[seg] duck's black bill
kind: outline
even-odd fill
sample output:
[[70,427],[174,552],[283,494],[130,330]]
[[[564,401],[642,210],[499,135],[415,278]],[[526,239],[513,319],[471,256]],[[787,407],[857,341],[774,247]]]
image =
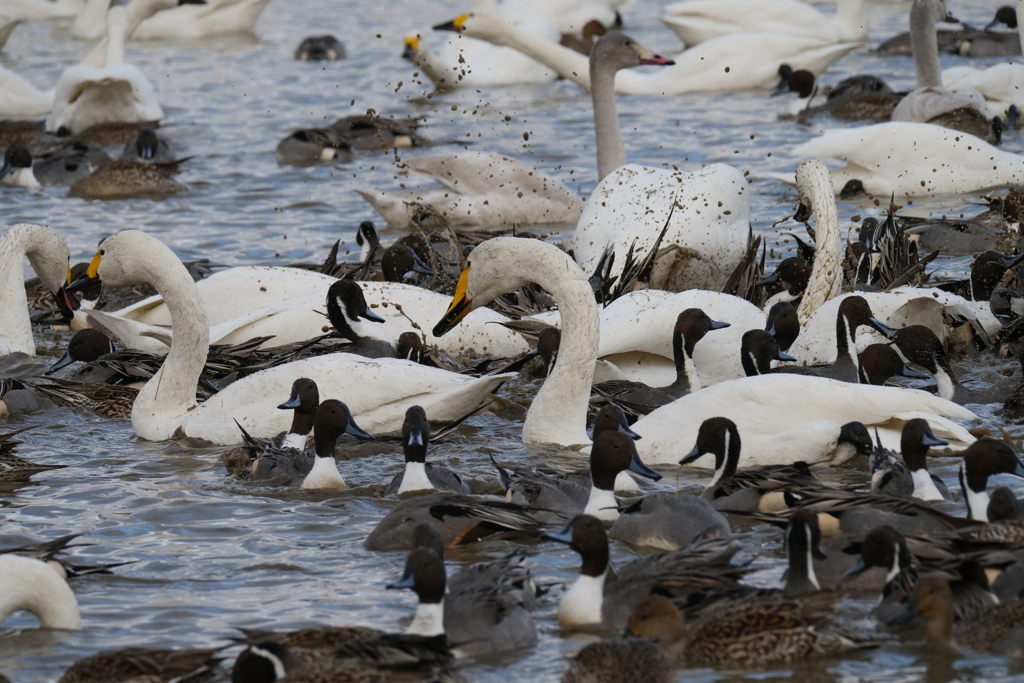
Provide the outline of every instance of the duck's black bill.
[[362,440],[376,440],[374,436],[358,427],[350,417],[347,424],[345,432]]
[[647,466],[634,454],[629,465],[628,469],[637,474],[653,481],[659,481],[662,477],[662,475]]
[[412,589],[415,585],[415,579],[412,573],[406,570],[398,581],[390,584],[386,585],[386,589]]
[[70,354],[70,348],[54,363],[48,367],[44,374],[49,375],[72,364],[74,361]]
[[870,569],[861,557],[854,566],[844,573],[843,577],[844,579],[856,576]]
[[695,446],[679,463],[681,465],[689,464],[695,461],[704,455],[705,453],[699,446]]
[[371,311],[368,306],[359,316],[371,322],[384,323],[385,319]]

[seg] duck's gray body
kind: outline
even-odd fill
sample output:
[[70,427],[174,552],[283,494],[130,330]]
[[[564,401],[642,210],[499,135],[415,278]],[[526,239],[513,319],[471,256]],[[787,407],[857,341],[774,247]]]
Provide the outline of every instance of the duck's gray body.
[[[471,494],[471,490],[456,472],[450,469],[426,462],[424,466],[429,482],[439,491],[467,494]],[[386,496],[397,496],[405,475],[404,468],[390,482],[385,492]]]
[[676,495],[662,492],[647,496],[624,510],[609,532],[609,537],[635,545],[649,546],[668,550],[686,548],[700,535],[717,533],[724,538],[731,537],[731,530],[727,520],[707,502],[699,498],[686,495]]

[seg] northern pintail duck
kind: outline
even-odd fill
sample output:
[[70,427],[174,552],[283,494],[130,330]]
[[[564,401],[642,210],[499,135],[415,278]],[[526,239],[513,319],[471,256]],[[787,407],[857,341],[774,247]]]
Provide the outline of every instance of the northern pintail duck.
[[855,383],[860,382],[859,367],[856,339],[858,327],[869,327],[889,338],[893,333],[886,324],[874,317],[870,306],[865,298],[858,296],[849,296],[840,303],[836,317],[836,347],[837,355],[832,364],[824,366],[786,367],[780,371],[807,374]]
[[326,307],[329,320],[341,336],[349,340],[352,344],[344,346],[344,351],[370,358],[394,358],[396,353],[396,342],[383,328],[369,325],[361,320],[377,323],[385,323],[384,319],[372,311],[366,301],[360,285],[352,280],[339,280],[328,288]]
[[0,554],[0,570],[5,578],[5,589],[0,595],[0,624],[13,613],[24,610],[32,613],[38,618],[42,628],[77,630],[81,628],[81,620],[75,596],[65,579],[48,562],[12,553]]
[[[450,646],[463,656],[474,656],[519,650],[533,646],[538,641],[531,613],[536,601],[535,590],[525,554],[517,552],[498,561],[480,563],[468,567],[445,581],[442,609],[444,631]],[[440,566],[443,576],[444,542],[431,523],[425,523],[415,528],[414,541],[416,549],[429,549],[442,561]],[[420,579],[413,573],[410,578],[415,582]],[[424,606],[421,594],[421,612]],[[429,571],[436,571],[436,565]]]
[[775,340],[781,351],[787,352],[800,333],[800,323],[796,308],[791,302],[781,301],[771,306],[767,315],[766,330]]
[[127,160],[135,160],[153,163],[166,163],[174,161],[174,156],[167,141],[158,136],[156,130],[149,128],[141,128],[136,138],[125,145],[120,158]]
[[884,385],[892,378],[898,376],[914,379],[930,379],[929,375],[910,368],[903,360],[897,351],[887,344],[876,343],[869,345],[858,355],[860,383],[865,384]]
[[0,168],[0,184],[13,187],[36,188],[41,186],[33,171],[32,157],[28,149],[23,145],[16,143],[8,146],[5,151],[3,164]]
[[784,362],[797,360],[796,358],[787,354],[781,350],[776,340],[769,331],[759,330],[748,330],[741,339],[741,362],[745,375],[749,377],[773,372],[772,363],[776,361]]
[[30,462],[19,457],[12,452],[20,442],[12,437],[34,427],[25,427],[0,435],[0,482],[27,481],[32,475],[47,471],[64,468],[66,465],[43,465]]
[[297,48],[295,54],[295,59],[301,61],[334,61],[346,58],[346,51],[344,45],[334,36],[330,34],[316,36],[310,36],[304,39]]
[[[718,510],[738,512],[769,511],[784,509],[788,506],[782,496],[788,490],[822,486],[805,463],[800,462],[793,465],[771,465],[737,471],[741,453],[741,438],[735,423],[724,417],[705,419],[700,428],[695,446],[679,463],[686,464],[694,462],[707,453],[715,456],[715,471],[702,496]],[[843,426],[839,438],[840,448],[847,448],[864,455],[870,453],[871,441],[864,424],[856,422]]]
[[413,248],[405,244],[393,244],[384,251],[381,260],[381,274],[386,282],[399,282],[419,286],[422,276],[430,277],[434,275],[434,271],[419,256]]
[[600,396],[625,407],[637,415],[645,415],[657,408],[702,387],[701,381],[694,366],[692,356],[697,343],[703,339],[708,332],[729,327],[729,323],[714,321],[700,308],[690,308],[679,314],[672,334],[672,347],[677,379],[666,387],[651,387],[643,383],[624,380],[616,380],[595,384],[593,388]]
[[969,519],[984,522],[988,521],[988,510],[990,499],[987,491],[988,477],[998,474],[1009,474],[1024,478],[1024,467],[1010,446],[1004,442],[990,438],[984,438],[973,443],[964,454],[959,474],[960,485],[966,501]]
[[299,129],[291,133],[279,143],[276,149],[276,160],[280,165],[306,166],[333,161],[341,163],[352,161],[355,157],[348,140],[337,132],[327,128]]
[[560,532],[548,534],[546,538],[568,545],[581,556],[580,574],[563,596],[559,605],[559,624],[565,628],[603,624],[616,628],[624,626],[633,607],[656,589],[684,602],[687,596],[702,590],[724,585],[733,585],[748,572],[747,568],[731,564],[731,557],[740,549],[737,543],[711,533],[700,538],[687,548],[639,558],[615,570],[611,568],[607,533],[601,521],[588,515],[580,515]]
[[937,576],[921,578],[914,591],[912,600],[908,600],[903,613],[891,620],[891,623],[904,623],[919,615],[925,619],[929,641],[983,651],[991,651],[1015,657],[1024,656],[1019,628],[1024,620],[1024,601],[1017,600],[1006,604],[994,605],[969,617],[955,620],[954,599],[953,591],[946,580]]
[[994,291],[1000,284],[1008,270],[1012,270],[1024,260],[1024,254],[1012,255],[1006,255],[995,251],[989,250],[981,253],[971,264],[969,277],[962,280],[955,280],[937,285],[936,288],[957,294],[970,301],[989,301]]
[[595,436],[590,455],[590,482],[579,476],[564,476],[544,470],[530,472],[522,470],[509,471],[499,467],[499,473],[506,486],[506,500],[534,510],[536,518],[551,523],[562,523],[581,513],[589,515],[610,523],[620,519],[618,503],[615,497],[615,483],[619,474],[627,470],[654,481],[660,480],[662,476],[639,461],[633,438],[617,430],[604,430]]
[[670,599],[660,596],[652,596],[644,599],[635,607],[629,621],[626,634],[632,638],[601,641],[587,645],[578,652],[562,679],[562,683],[670,683],[676,680],[675,669],[685,635],[682,620],[677,609]]
[[233,669],[234,680],[241,682],[253,680],[247,676],[254,676],[265,668],[267,663],[282,662],[287,671],[296,670],[306,664],[315,663],[331,657],[335,648],[346,643],[372,639],[383,635],[382,631],[365,627],[353,627],[315,626],[294,631],[276,632],[254,629],[242,629],[244,636],[235,639],[248,647],[239,655]]
[[441,492],[410,498],[401,502],[380,522],[364,541],[364,548],[378,551],[407,550],[413,547],[415,529],[420,523],[428,522],[432,523],[447,546],[473,542],[501,532],[535,532],[539,527],[539,523],[526,508],[491,497]]
[[170,162],[148,163],[130,159],[120,159],[99,167],[88,175],[72,184],[68,192],[69,197],[106,200],[146,197],[156,199],[160,199],[187,191],[187,187],[171,177],[180,172],[179,165],[188,159],[182,159]]
[[896,453],[883,448],[879,442],[871,455],[871,490],[897,496],[912,497],[930,502],[953,499],[942,480],[928,471],[927,460],[929,447],[947,445],[949,443],[935,437],[927,421],[917,417],[904,424],[901,439],[901,453]]
[[895,331],[893,338],[894,345],[904,359],[909,363],[924,369],[936,381],[936,393],[941,397],[961,404],[971,402],[988,402],[979,401],[979,397],[961,384],[942,343],[933,330],[923,325],[911,325]]
[[334,455],[338,439],[342,434],[347,433],[364,440],[373,440],[374,437],[357,426],[347,406],[339,400],[330,399],[320,403],[315,414],[313,427],[316,458],[311,469],[302,481],[301,489],[324,489],[343,490],[348,487],[338,470]]
[[727,520],[705,500],[689,495],[660,492],[643,497],[622,510],[609,532],[611,538],[636,546],[646,546],[663,550],[676,550],[687,547],[698,537],[708,534],[716,534],[726,538],[730,537],[731,529]]
[[54,378],[40,381],[27,381],[23,383],[34,392],[59,406],[91,412],[102,417],[117,418],[131,418],[134,405],[140,391],[130,386],[90,383]]
[[467,494],[472,492],[457,473],[450,469],[426,462],[426,456],[429,445],[431,430],[425,411],[421,406],[412,406],[406,412],[406,417],[402,429],[402,445],[405,458],[405,469],[392,479],[384,494],[401,496],[408,493],[436,490]]
[[138,648],[124,649],[97,653],[74,662],[59,679],[58,683],[110,683],[114,681],[145,681],[149,683],[173,683],[184,680],[200,679],[218,672],[222,658],[218,655],[222,648],[184,649],[178,650]]
[[[1016,11],[1010,6],[1003,6],[998,9],[992,21],[980,31],[965,25],[960,29],[941,30],[937,32],[938,49],[942,52],[957,54],[966,57],[979,57],[999,55],[1011,56],[1020,54],[1019,35],[1015,32],[995,32],[990,29],[1001,23],[1012,29],[1017,28]],[[902,32],[885,41],[877,48],[878,52],[892,55],[911,56],[910,32]],[[1004,49],[1016,51],[974,54],[971,49],[971,43],[979,38],[985,38],[986,42],[995,41],[1005,45]]]
[[766,303],[772,306],[782,303],[790,303],[795,306],[799,305],[799,301],[808,285],[812,270],[811,264],[804,258],[796,256],[787,258],[780,262],[773,273],[759,282],[760,286],[769,287],[768,292],[778,289],[775,293],[771,295]]
[[283,438],[263,439],[254,438],[239,425],[243,435],[243,447],[248,451],[247,458],[250,471],[249,481],[272,481],[285,484],[303,479],[311,470],[315,461],[315,456],[305,450],[309,435],[312,431],[315,417],[319,404],[319,393],[315,382],[307,377],[294,381],[289,399],[277,407],[283,410],[293,410],[293,418],[289,429]]

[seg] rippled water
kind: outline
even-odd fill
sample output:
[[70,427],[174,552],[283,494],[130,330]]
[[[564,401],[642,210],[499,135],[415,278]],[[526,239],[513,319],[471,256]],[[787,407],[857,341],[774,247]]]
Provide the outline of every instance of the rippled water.
[[[166,201],[87,202],[63,197],[63,189],[0,192],[0,223],[39,222],[64,234],[76,259],[90,257],[99,238],[122,228],[142,228],[163,238],[183,259],[207,257],[229,265],[319,260],[338,237],[352,242],[358,221],[376,218],[353,189],[397,187],[393,154],[365,153],[352,164],[299,169],[277,166],[274,147],[287,132],[372,108],[384,114],[423,116],[426,135],[435,140],[472,140],[473,148],[524,156],[586,195],[596,177],[589,97],[572,83],[468,90],[427,99],[425,86],[413,85],[413,67],[400,59],[401,37],[462,13],[469,3],[416,1],[276,0],[259,21],[255,37],[131,45],[128,58],[147,73],[168,113],[164,131],[190,160],[182,177],[192,191]],[[83,561],[136,561],[111,575],[74,581],[86,628],[76,633],[40,631],[25,614],[9,620],[0,631],[0,670],[17,682],[54,680],[71,662],[96,650],[136,645],[185,647],[223,643],[236,627],[292,628],[315,623],[362,624],[390,630],[405,627],[414,610],[413,596],[383,589],[405,561],[401,554],[370,554],[360,542],[394,503],[382,498],[383,486],[401,467],[396,444],[354,445],[340,468],[353,489],[340,495],[259,488],[225,477],[221,450],[189,442],[149,443],[136,440],[130,424],[59,409],[12,421],[0,429],[32,424],[20,452],[34,460],[70,465],[26,485],[0,489],[0,546],[81,532],[92,545],[76,551]],[[796,163],[786,151],[835,121],[804,128],[776,118],[786,103],[757,92],[711,96],[619,97],[629,160],[652,165],[726,161],[752,173],[754,226],[778,248],[783,238],[769,226],[791,211],[796,193],[775,181],[756,180],[767,172],[791,171]],[[757,673],[703,670],[685,672],[686,680],[757,678],[896,681],[1011,680],[1023,675],[1017,664],[978,654],[956,660],[918,644],[895,642],[842,661],[819,661]],[[433,459],[461,470],[480,491],[494,488],[488,452],[510,462],[532,459],[519,442],[520,424],[491,415],[472,419],[453,439],[433,449]],[[540,644],[523,656],[467,663],[466,671],[478,681],[556,681],[585,637],[559,635],[555,614],[560,589],[553,590],[537,614]],[[64,66],[80,59],[87,47],[71,39],[66,25],[19,26],[0,61],[48,89]],[[735,527],[760,570],[753,579],[768,586],[779,581],[783,568],[779,533],[772,528],[739,524]],[[913,69],[909,58],[883,58],[863,51],[844,58],[825,78],[830,83],[852,73],[874,72],[898,89],[912,85]],[[673,34],[657,22],[659,3],[637,1],[624,12],[628,31],[656,51],[671,52],[679,48]],[[349,59],[324,65],[295,63],[291,53],[304,35],[333,31],[347,46]],[[537,574],[546,579],[570,581],[579,567],[575,553],[548,544],[533,546]],[[870,7],[873,43],[905,28],[907,5],[881,4]],[[451,553],[452,564],[501,556],[510,545],[491,542]],[[987,23],[996,4],[952,2],[951,9],[976,25]],[[967,368],[967,377],[987,385],[1014,367],[1003,360]],[[700,478],[665,470],[664,489],[699,490]],[[870,600],[849,599],[842,610],[864,624]],[[952,206],[912,206],[911,211],[975,211],[968,196]],[[514,401],[527,400],[537,387],[528,381],[506,390]],[[932,468],[954,486],[956,461],[946,459]],[[976,406],[986,427],[1001,426],[992,406]],[[876,209],[846,204],[839,207],[842,220]],[[1024,139],[1010,133],[1005,148],[1020,153]],[[946,273],[962,272],[962,259],[938,264]],[[616,546],[615,557],[625,560],[632,551]],[[0,375],[14,369],[0,361]],[[960,61],[944,55],[944,66]]]

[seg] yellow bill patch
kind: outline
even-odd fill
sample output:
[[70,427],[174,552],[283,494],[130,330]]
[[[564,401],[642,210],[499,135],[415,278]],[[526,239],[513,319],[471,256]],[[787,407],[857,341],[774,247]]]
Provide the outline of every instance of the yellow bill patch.
[[404,40],[405,45],[414,51],[419,51],[419,36],[407,36]]
[[102,253],[98,252],[91,261],[86,273],[87,277],[95,279],[98,278],[98,268],[100,264]]
[[469,267],[466,267],[463,271],[457,284],[453,299],[446,313],[449,314],[461,303],[466,299],[466,292],[468,285]]

